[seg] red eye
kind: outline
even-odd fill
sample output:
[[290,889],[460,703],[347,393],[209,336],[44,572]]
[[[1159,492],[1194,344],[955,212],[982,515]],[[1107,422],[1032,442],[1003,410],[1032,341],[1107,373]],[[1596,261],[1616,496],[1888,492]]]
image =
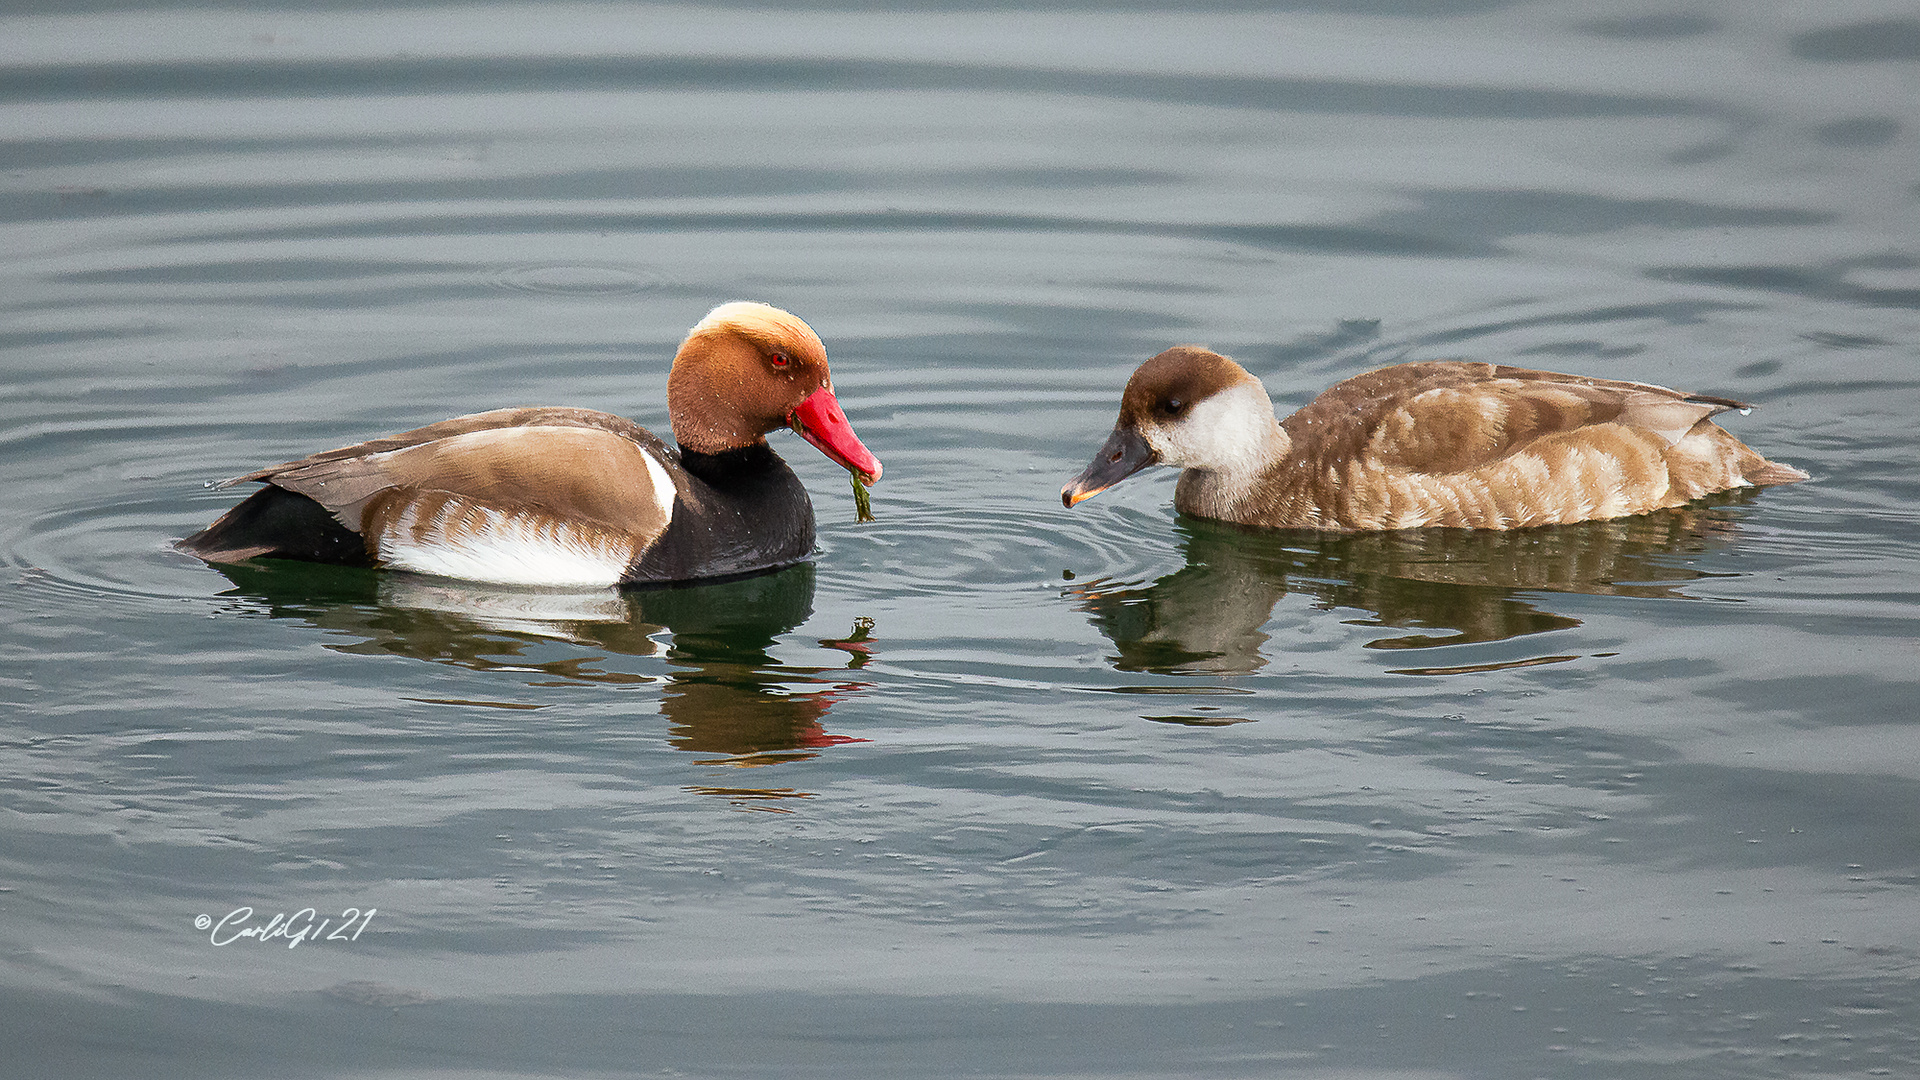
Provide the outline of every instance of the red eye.
[[790,363],[789,357],[785,353],[776,352],[771,355],[771,364],[776,369],[784,369],[788,367]]

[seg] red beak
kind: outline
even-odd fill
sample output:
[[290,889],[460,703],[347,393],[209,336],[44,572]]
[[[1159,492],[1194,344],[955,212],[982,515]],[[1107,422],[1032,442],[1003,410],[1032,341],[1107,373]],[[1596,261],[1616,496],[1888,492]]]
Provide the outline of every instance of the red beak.
[[788,415],[788,421],[795,431],[833,460],[849,470],[861,475],[865,483],[874,483],[880,478],[882,467],[878,460],[859,440],[830,389],[823,387],[809,396]]

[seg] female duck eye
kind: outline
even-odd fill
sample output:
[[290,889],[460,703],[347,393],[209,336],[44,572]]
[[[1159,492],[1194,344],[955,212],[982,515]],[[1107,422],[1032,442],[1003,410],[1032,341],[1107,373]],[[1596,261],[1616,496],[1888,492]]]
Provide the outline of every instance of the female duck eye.
[[1162,408],[1164,412],[1171,416],[1180,414],[1186,408],[1186,402],[1178,398],[1172,398],[1162,402]]
[[786,369],[790,363],[789,357],[785,353],[776,352],[771,354],[770,361],[772,366],[776,369]]

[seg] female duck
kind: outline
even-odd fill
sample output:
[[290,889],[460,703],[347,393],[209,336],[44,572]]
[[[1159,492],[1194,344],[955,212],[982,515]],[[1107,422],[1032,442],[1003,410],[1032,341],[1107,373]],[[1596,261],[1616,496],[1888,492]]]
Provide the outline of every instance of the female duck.
[[584,409],[549,407],[511,408],[469,415],[257,471],[227,482],[258,481],[267,485],[178,546],[210,563],[268,557],[380,567],[503,584],[582,587],[682,581],[757,573],[803,561],[814,548],[814,516],[805,489],[763,436],[786,425],[868,483],[878,479],[882,466],[853,433],[833,393],[825,348],[801,319],[768,305],[740,302],[718,306],[687,334],[668,377],[668,409],[677,448],[624,418]]
[[1795,482],[1808,474],[1761,456],[1708,419],[1743,403],[1655,386],[1468,362],[1409,362],[1341,382],[1281,422],[1261,382],[1230,359],[1203,348],[1179,345],[1142,364],[1125,388],[1117,424],[1090,466],[1061,489],[1069,508],[1152,463],[1184,467],[1175,492],[1175,508],[1191,515],[1262,527],[1353,531],[1431,526],[1506,529],[1623,517],[1675,506],[1730,488]]

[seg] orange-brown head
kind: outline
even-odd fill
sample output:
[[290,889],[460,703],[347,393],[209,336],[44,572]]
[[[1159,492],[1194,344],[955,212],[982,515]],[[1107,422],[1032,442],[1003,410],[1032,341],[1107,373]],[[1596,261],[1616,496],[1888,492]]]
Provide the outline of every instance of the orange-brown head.
[[817,334],[800,318],[770,305],[738,301],[719,305],[689,331],[677,354],[668,379],[668,402],[674,436],[687,449],[710,454],[761,444],[767,432],[790,426],[834,461],[872,482],[880,478],[881,465],[854,434],[834,396],[825,348]]

